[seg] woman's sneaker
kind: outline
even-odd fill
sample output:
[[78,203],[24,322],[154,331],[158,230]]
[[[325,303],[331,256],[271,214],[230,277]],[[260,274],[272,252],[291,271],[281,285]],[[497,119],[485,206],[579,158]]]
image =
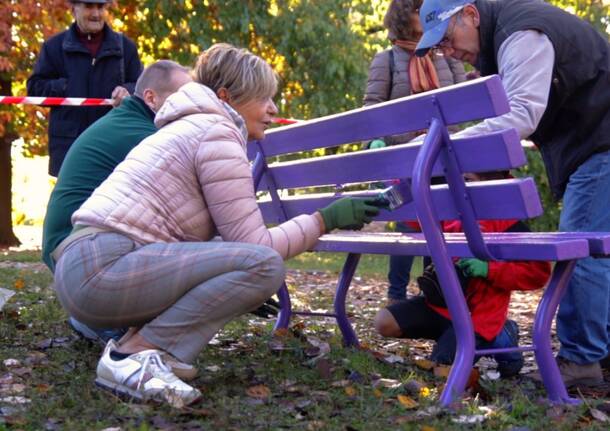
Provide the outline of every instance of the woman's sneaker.
[[141,401],[153,400],[167,402],[176,408],[191,404],[200,398],[202,394],[196,389],[181,381],[162,360],[163,352],[156,350],[147,350],[133,354],[123,360],[113,360],[109,354],[116,349],[116,343],[111,340],[107,345],[97,367],[97,373],[96,384],[117,394]]
[[169,353],[167,352],[162,352],[161,356],[162,360],[171,370],[173,374],[177,376],[180,380],[188,381],[192,380],[196,378],[198,373],[198,369],[192,365],[181,361]]

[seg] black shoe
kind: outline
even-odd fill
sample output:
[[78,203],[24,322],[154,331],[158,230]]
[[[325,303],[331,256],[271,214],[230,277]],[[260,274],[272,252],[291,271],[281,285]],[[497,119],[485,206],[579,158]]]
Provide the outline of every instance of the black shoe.
[[250,312],[250,313],[263,318],[272,318],[277,317],[281,308],[280,303],[273,298],[269,298],[267,301],[256,309]]
[[[523,352],[514,352],[512,353],[498,354],[494,356],[497,363],[497,368],[501,378],[510,378],[518,375],[524,364]],[[515,347],[519,345],[519,328],[517,323],[512,320],[507,320],[504,328],[509,339],[503,347]]]

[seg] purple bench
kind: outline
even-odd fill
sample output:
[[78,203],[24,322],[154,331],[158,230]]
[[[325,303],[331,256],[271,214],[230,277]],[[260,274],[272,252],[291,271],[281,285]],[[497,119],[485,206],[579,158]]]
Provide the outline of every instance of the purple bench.
[[[266,223],[276,224],[302,213],[310,213],[347,194],[366,195],[374,193],[361,184],[398,179],[410,184],[412,200],[394,211],[382,211],[376,220],[387,221],[420,220],[422,234],[349,232],[338,231],[322,236],[314,251],[347,252],[347,258],[337,284],[333,314],[348,346],[358,346],[358,339],[346,315],[345,301],[350,283],[362,253],[384,254],[429,255],[435,263],[456,332],[457,350],[455,361],[440,400],[443,406],[449,405],[463,394],[475,354],[495,353],[499,350],[476,350],[472,322],[452,262],[452,257],[475,257],[485,260],[540,260],[556,262],[550,282],[538,307],[533,328],[533,345],[514,348],[522,351],[533,350],[550,400],[559,403],[573,403],[563,384],[551,347],[551,323],[577,259],[592,255],[599,256],[610,255],[610,233],[481,233],[477,219],[525,219],[541,215],[542,208],[535,183],[531,177],[465,184],[462,173],[512,169],[524,165],[527,161],[515,130],[508,130],[483,136],[450,140],[446,126],[502,115],[510,109],[499,76],[490,76],[454,86],[268,131],[264,141],[250,142],[248,152],[253,164],[255,183],[262,197],[259,202]],[[429,129],[424,142],[379,149],[316,157],[314,150],[422,129]],[[275,328],[287,328],[292,313],[288,291],[285,285],[279,292],[282,308]],[[464,234],[444,234],[439,227],[439,220],[462,219]],[[431,186],[433,176],[445,176],[448,184]],[[289,161],[278,162],[276,157],[294,154]],[[304,158],[300,151],[314,156]]]

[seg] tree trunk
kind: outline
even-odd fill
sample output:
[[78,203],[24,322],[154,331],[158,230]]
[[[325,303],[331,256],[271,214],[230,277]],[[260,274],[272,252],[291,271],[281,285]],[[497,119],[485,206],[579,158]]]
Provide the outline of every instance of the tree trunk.
[[[12,141],[16,138],[9,131],[8,125],[5,125],[4,134],[0,136],[0,248],[4,248],[19,245],[20,241],[15,235],[12,228],[12,174],[11,147]],[[11,82],[0,78],[0,94],[11,94]]]

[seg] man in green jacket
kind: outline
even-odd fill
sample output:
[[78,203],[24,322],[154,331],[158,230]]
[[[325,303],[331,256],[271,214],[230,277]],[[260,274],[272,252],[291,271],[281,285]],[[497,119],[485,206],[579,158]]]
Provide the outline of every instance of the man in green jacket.
[[[154,122],[154,116],[168,96],[176,91],[184,84],[192,80],[188,69],[172,61],[160,60],[145,69],[137,81],[134,96],[125,98],[120,105],[94,123],[79,136],[68,152],[60,170],[56,185],[49,199],[43,229],[42,259],[53,272],[56,264],[53,253],[72,230],[71,216],[89,197],[92,193],[137,144],[157,131]],[[88,338],[99,338],[102,342],[120,335],[121,331],[90,329],[71,318],[70,323],[77,331]]]
[[153,121],[155,114],[169,95],[191,80],[188,69],[174,62],[162,59],[145,69],[136,84],[134,96],[125,98],[122,104],[94,123],[77,139],[68,152],[59,174],[56,185],[50,197],[44,222],[42,255],[45,263],[53,272],[55,264],[52,254],[56,248],[70,233],[72,229],[71,216],[103,181],[137,144],[157,131]]

